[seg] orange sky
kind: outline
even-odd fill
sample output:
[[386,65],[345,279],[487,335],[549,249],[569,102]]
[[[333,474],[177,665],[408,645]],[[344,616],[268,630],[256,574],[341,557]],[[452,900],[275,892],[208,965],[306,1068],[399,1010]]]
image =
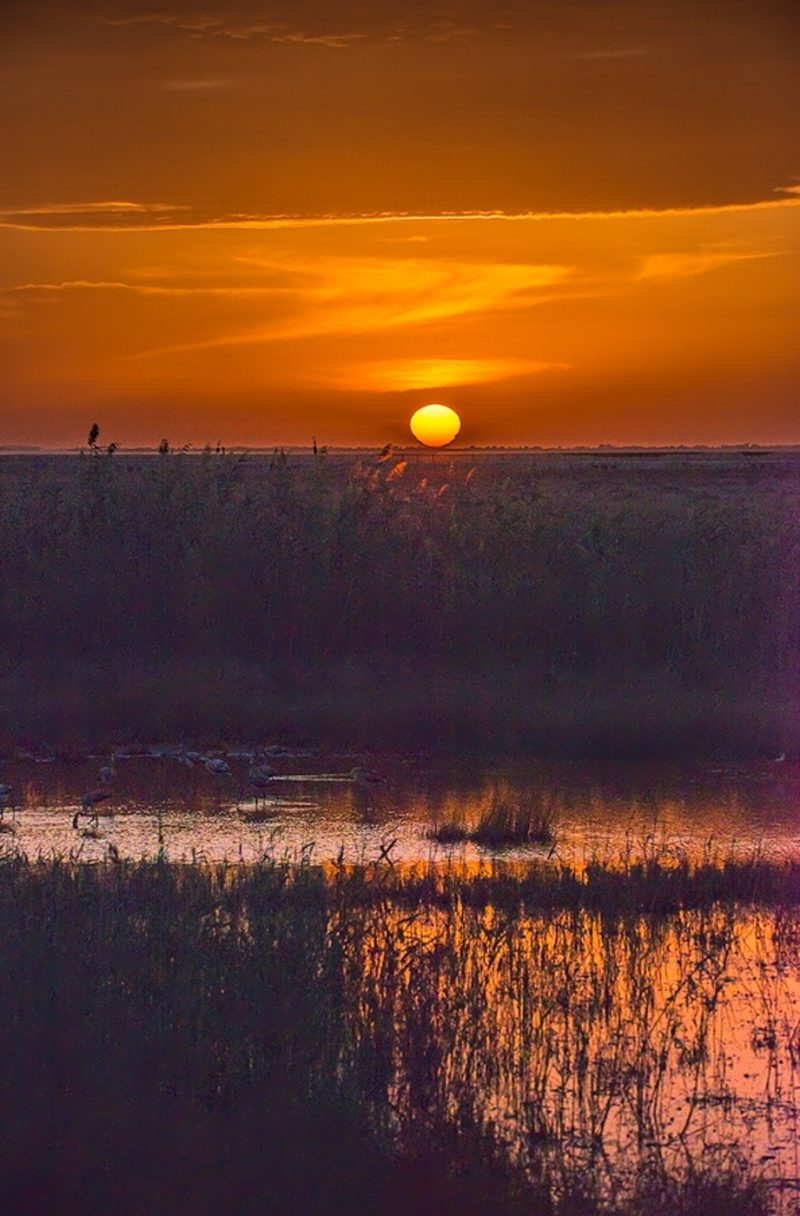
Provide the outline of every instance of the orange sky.
[[529,0],[527,4],[338,4],[333,0],[140,7],[113,0],[108,5],[18,4],[0,18],[0,116],[9,138],[0,193],[0,443],[79,444],[93,419],[122,444],[189,441],[374,443],[403,439],[414,407],[443,399],[463,414],[462,443],[583,443],[800,442],[800,19],[784,0],[650,0],[642,3]]

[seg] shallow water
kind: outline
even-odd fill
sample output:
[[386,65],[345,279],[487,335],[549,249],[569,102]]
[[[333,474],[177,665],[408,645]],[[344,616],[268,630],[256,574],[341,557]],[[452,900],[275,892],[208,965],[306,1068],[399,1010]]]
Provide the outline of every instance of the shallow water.
[[[533,801],[549,808],[555,824],[556,849],[531,846],[502,850],[503,858],[550,857],[552,862],[682,852],[694,857],[762,852],[777,857],[800,855],[800,764],[786,761],[744,765],[713,763],[700,767],[549,764],[534,760],[488,765],[474,761],[304,753],[282,755],[270,761],[278,773],[257,809],[247,782],[248,759],[240,752],[225,753],[232,775],[216,776],[201,767],[188,768],[160,748],[150,754],[117,757],[112,799],[102,806],[97,833],[87,833],[88,819],[75,831],[70,824],[85,791],[97,786],[99,770],[108,757],[88,757],[67,763],[47,757],[15,756],[0,765],[0,781],[14,787],[0,849],[18,848],[30,856],[78,853],[83,860],[100,860],[112,843],[124,858],[154,857],[161,846],[170,860],[253,860],[266,853],[295,858],[305,854],[320,862],[341,855],[350,862],[375,859],[389,843],[393,860],[403,861],[492,858],[492,851],[472,845],[443,846],[432,842],[427,833],[445,822],[473,828],[496,794],[513,803]],[[346,778],[355,765],[378,770],[387,782],[365,790]]]

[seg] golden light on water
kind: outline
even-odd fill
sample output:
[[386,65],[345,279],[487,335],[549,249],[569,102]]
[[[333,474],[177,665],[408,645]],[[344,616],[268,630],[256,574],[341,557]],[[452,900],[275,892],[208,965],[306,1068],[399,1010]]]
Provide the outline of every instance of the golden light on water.
[[461,430],[461,421],[457,413],[449,407],[441,404],[431,404],[417,409],[410,421],[410,429],[417,440],[427,446],[442,447],[452,442]]

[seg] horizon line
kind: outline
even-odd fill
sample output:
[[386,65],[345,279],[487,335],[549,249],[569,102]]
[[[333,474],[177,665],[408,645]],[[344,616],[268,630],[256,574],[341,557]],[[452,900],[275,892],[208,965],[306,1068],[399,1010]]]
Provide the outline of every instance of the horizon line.
[[[437,447],[399,443],[317,444],[318,450],[331,454],[346,454],[352,452],[371,452],[388,447],[394,452],[405,454],[468,453],[536,452],[541,453],[595,453],[603,455],[632,452],[749,452],[800,451],[800,440],[793,442],[776,442],[772,443],[748,441],[714,444],[710,443],[618,444],[609,443],[587,444],[544,444],[522,443],[458,445],[453,444]],[[203,455],[210,449],[213,454],[272,454],[278,451],[314,455],[313,445],[307,443],[279,441],[267,444],[188,444],[169,448],[169,455]],[[0,455],[79,455],[88,453],[88,445],[43,445],[20,443],[0,444]],[[117,445],[112,456],[160,455],[158,445]],[[98,456],[108,455],[104,449],[99,448]]]

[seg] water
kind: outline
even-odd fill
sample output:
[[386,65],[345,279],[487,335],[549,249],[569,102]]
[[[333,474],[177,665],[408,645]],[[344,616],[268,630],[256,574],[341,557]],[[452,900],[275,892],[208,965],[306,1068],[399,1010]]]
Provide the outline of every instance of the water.
[[[547,856],[552,862],[676,852],[696,857],[762,852],[773,857],[796,857],[800,852],[800,764],[784,761],[744,765],[713,763],[699,767],[548,764],[532,759],[488,766],[480,762],[313,753],[285,754],[270,761],[278,773],[258,811],[247,783],[248,757],[227,752],[231,776],[213,776],[202,767],[188,768],[159,748],[148,754],[118,757],[112,797],[101,808],[98,832],[89,834],[84,819],[76,832],[70,824],[85,791],[96,786],[107,757],[86,757],[78,762],[17,755],[0,766],[0,782],[12,784],[14,809],[7,809],[0,848],[22,850],[30,856],[79,854],[86,861],[102,859],[112,843],[123,858],[155,857],[160,845],[172,861],[252,861],[266,853],[325,861],[340,855],[348,862],[370,861],[391,843],[391,858],[404,862],[457,858],[472,861],[493,857],[491,852],[473,845],[441,846],[429,839],[430,830],[446,822],[472,828],[497,794],[512,802],[540,801],[555,817],[556,849],[529,847],[502,850],[508,860]],[[346,778],[355,765],[378,770],[387,782],[366,790]]]

